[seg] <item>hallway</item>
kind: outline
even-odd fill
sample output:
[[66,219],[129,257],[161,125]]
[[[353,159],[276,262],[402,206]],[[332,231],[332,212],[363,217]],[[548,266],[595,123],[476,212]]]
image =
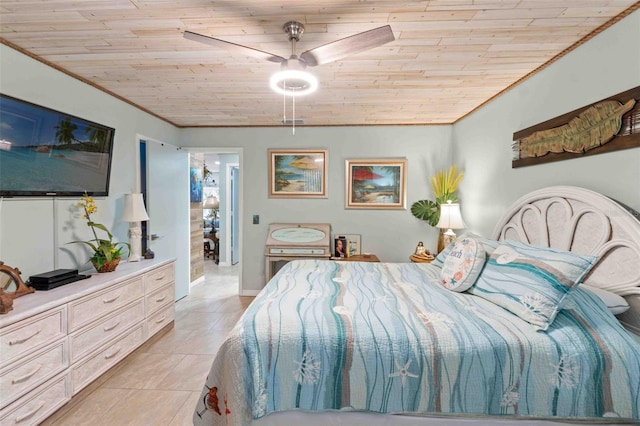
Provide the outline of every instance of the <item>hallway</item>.
[[193,287],[190,294],[175,304],[176,316],[174,328],[159,338],[150,340],[90,386],[93,390],[81,392],[82,399],[72,401],[42,424],[46,425],[111,425],[129,425],[136,426],[151,425],[184,426],[193,424],[191,418],[210,366],[221,342],[254,297],[238,297],[238,264],[231,266],[219,266],[208,260],[205,264],[205,281]]

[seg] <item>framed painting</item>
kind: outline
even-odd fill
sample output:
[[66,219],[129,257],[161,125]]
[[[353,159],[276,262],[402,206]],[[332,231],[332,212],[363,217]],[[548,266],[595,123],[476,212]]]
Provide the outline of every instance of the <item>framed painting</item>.
[[269,149],[269,196],[273,198],[327,198],[327,150],[316,150],[310,149],[306,150],[284,149]]
[[407,160],[403,158],[398,159],[391,158],[387,159],[354,159],[346,160],[346,208],[373,209],[406,209],[406,178]]
[[202,173],[202,169],[194,167],[190,167],[190,203],[197,203],[202,201],[203,179]]

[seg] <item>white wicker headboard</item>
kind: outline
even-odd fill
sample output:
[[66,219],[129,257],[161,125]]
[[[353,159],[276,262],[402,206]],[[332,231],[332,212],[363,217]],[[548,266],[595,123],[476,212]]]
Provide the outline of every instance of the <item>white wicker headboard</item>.
[[626,297],[632,307],[627,313],[617,316],[619,320],[635,332],[640,334],[640,221],[628,210],[613,200],[599,193],[579,187],[563,186],[553,186],[529,193],[516,201],[497,224],[492,237],[497,240],[516,240],[543,247],[551,247],[568,250],[581,254],[597,255],[600,259],[585,280],[586,284],[608,290]]

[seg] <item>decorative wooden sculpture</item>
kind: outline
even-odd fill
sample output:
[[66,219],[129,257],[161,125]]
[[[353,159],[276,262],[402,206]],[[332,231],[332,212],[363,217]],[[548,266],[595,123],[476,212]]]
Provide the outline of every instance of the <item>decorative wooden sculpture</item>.
[[520,158],[537,157],[552,153],[570,152],[575,153],[583,153],[609,142],[620,130],[622,123],[621,119],[624,114],[632,109],[636,102],[633,98],[624,104],[614,100],[600,102],[590,107],[562,126],[536,132],[531,135],[520,140],[519,145]]
[[0,288],[0,314],[4,314],[7,313],[13,309],[13,299]]
[[35,292],[35,289],[27,286],[23,281],[21,277],[21,271],[17,268],[13,268],[4,264],[4,262],[0,261],[0,283],[3,294],[13,299],[14,299],[23,295]]
[[564,160],[619,150],[640,147],[640,86],[634,88],[528,128],[514,133],[512,168]]

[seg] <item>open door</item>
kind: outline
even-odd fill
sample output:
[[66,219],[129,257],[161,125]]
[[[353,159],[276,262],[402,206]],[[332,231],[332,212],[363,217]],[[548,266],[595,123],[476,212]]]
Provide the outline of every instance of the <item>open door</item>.
[[188,153],[168,144],[141,140],[141,152],[146,152],[146,159],[141,158],[141,163],[145,164],[146,170],[143,191],[147,205],[147,209],[150,219],[147,223],[147,247],[154,252],[156,257],[175,257],[175,301],[189,294],[189,269],[189,180]]

